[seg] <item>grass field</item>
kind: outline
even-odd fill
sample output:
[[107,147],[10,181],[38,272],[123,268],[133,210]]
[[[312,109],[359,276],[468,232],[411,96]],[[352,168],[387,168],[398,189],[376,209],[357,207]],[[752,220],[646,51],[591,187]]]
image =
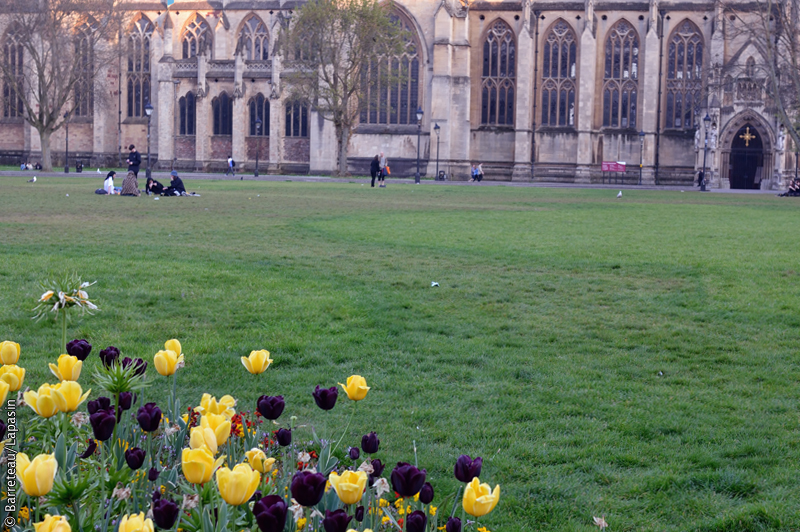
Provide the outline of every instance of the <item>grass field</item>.
[[[43,178],[33,186],[20,178],[0,178],[0,329],[3,338],[20,342],[29,387],[51,380],[45,364],[58,356],[59,329],[51,322],[33,323],[30,311],[39,295],[39,279],[71,270],[98,283],[88,292],[103,310],[70,326],[69,337],[87,337],[97,351],[110,344],[149,361],[167,338],[180,338],[188,362],[179,379],[182,397],[197,401],[203,392],[235,395],[240,409],[251,410],[260,394],[284,394],[289,412],[304,422],[322,418],[309,393],[317,383],[331,387],[354,372],[365,376],[372,388],[351,428],[353,445],[370,429],[379,432],[383,462],[413,460],[413,441],[440,498],[456,489],[451,467],[459,453],[485,457],[482,480],[503,486],[500,504],[484,523],[493,531],[594,530],[591,516],[604,514],[611,530],[736,532],[800,530],[798,379],[800,252],[796,227],[798,203],[791,198],[628,190],[620,200],[612,190],[390,185],[385,191],[355,184],[189,181],[202,198],[128,198],[95,196],[96,178]],[[258,379],[245,373],[238,357],[260,347],[270,350],[276,363]],[[350,405],[341,402],[328,423],[343,424]]]

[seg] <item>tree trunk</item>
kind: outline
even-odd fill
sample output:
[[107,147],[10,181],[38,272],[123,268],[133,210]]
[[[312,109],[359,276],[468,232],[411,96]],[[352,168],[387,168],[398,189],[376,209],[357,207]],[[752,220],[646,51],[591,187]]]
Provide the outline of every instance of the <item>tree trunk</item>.
[[51,132],[47,130],[39,130],[41,147],[42,155],[42,160],[41,162],[43,171],[49,172],[53,171],[51,154],[50,141]]
[[343,126],[336,126],[338,155],[337,170],[337,175],[344,177],[347,173],[347,162],[348,148],[350,133],[350,128],[342,125]]

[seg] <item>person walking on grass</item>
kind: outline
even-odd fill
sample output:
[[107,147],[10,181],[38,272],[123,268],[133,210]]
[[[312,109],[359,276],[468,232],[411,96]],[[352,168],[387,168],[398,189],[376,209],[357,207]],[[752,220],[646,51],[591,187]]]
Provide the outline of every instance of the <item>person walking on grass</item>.
[[227,170],[226,168],[225,177],[229,174],[235,177],[235,162],[232,158],[231,154],[227,159]]
[[370,166],[371,182],[371,187],[375,188],[375,181],[377,176],[381,169],[380,164],[379,155],[376,155],[371,162]]
[[386,186],[384,180],[389,170],[388,161],[383,152],[380,152],[379,164],[380,168],[380,172],[378,178],[379,184],[379,188],[385,188]]

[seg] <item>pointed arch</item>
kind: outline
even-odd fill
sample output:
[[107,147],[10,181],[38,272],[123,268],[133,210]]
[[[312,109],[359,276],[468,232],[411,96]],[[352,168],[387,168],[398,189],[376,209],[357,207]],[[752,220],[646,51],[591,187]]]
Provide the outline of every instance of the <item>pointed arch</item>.
[[306,102],[295,100],[286,103],[285,134],[286,137],[309,137],[308,129],[309,107]]
[[24,49],[22,35],[18,29],[12,28],[7,32],[3,42],[3,60],[7,71],[15,81],[14,83],[3,82],[3,118],[16,118],[23,117],[24,105],[18,90],[23,90],[24,82],[23,66],[24,64]]
[[232,135],[232,125],[233,107],[232,109],[233,99],[227,93],[223,91],[217,97],[213,98],[211,103],[213,116],[213,135]]
[[192,136],[196,134],[196,98],[194,93],[190,91],[179,99],[179,135]]
[[695,114],[699,111],[702,88],[703,63],[705,48],[704,39],[700,30],[690,19],[685,19],[677,25],[670,35],[667,47],[667,65],[665,109],[665,127],[669,129],[695,129],[698,118]]
[[269,57],[269,33],[266,25],[260,17],[254,13],[250,13],[243,21],[240,28],[237,44],[237,50],[241,50],[246,60],[266,61]]
[[[262,93],[258,93],[248,101],[249,117],[249,136],[269,136],[270,132],[270,102]],[[257,120],[261,120],[260,127],[257,127]]]
[[560,17],[545,31],[544,35],[542,67],[542,126],[575,126],[575,121],[577,59],[578,42],[576,34],[571,25]]
[[210,26],[204,18],[196,12],[193,17],[188,20],[183,30],[181,37],[183,59],[188,59],[194,57],[210,48],[213,57],[213,33]]
[[127,46],[127,117],[145,117],[144,106],[151,101],[151,40],[155,25],[143,13],[139,13],[133,20],[128,29]]
[[394,55],[373,58],[362,72],[362,82],[364,86],[365,104],[361,111],[360,122],[364,124],[416,124],[416,110],[420,104],[422,86],[420,82],[421,72],[420,38],[416,27],[408,16],[396,8],[390,15],[393,21],[404,31],[407,38],[402,51]]
[[481,86],[481,125],[491,125],[514,126],[514,117],[516,85],[516,39],[512,28],[504,20],[497,18],[489,25],[483,39],[483,56]]
[[77,78],[74,88],[73,98],[74,110],[72,116],[87,117],[92,116],[93,110],[94,52],[92,35],[96,22],[89,20],[76,27],[74,42],[75,63]]
[[605,44],[604,82],[603,87],[603,126],[615,128],[635,128],[637,120],[638,100],[638,81],[639,37],[635,28],[626,19],[620,19],[611,29],[608,33]]

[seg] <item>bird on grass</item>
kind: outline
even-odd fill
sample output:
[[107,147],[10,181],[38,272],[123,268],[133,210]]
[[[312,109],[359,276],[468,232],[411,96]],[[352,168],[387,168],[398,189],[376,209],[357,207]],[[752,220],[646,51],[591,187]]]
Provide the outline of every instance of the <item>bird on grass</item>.
[[37,177],[35,176],[33,176],[32,179],[28,180],[27,182],[31,183],[35,183],[37,181]]
[[622,197],[622,191],[619,191],[618,195],[615,197],[620,198]]

